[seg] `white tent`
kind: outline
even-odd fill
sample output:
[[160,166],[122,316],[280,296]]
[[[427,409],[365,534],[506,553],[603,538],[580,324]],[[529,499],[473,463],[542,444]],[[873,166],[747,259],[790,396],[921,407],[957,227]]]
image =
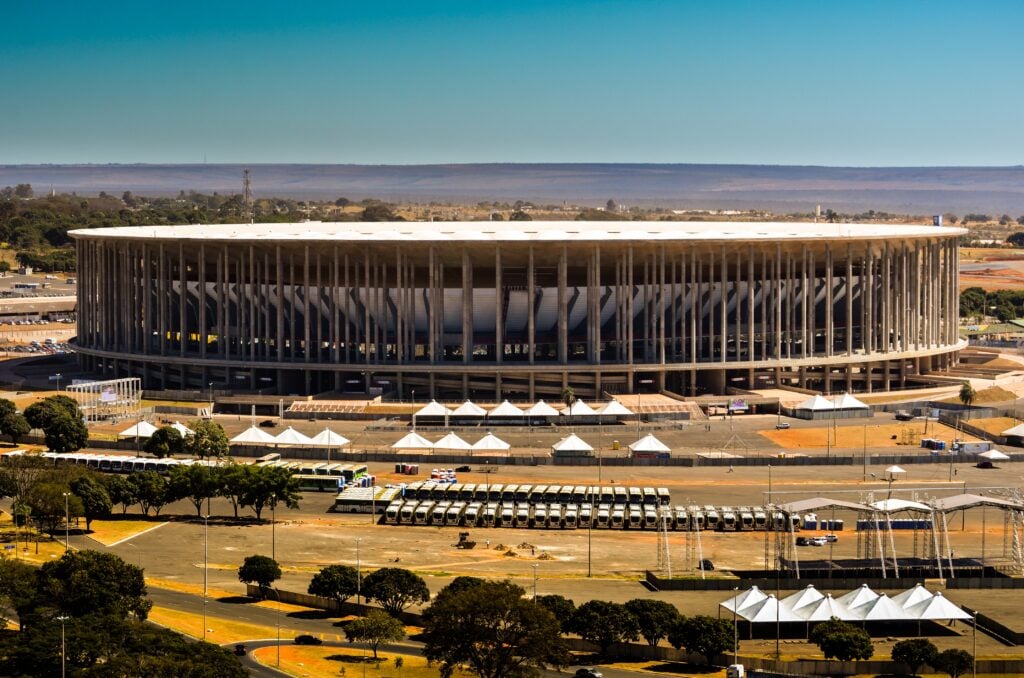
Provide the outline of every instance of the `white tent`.
[[856,607],[869,603],[880,596],[870,589],[867,584],[863,584],[858,588],[853,590],[839,597],[837,600],[851,610]]
[[392,449],[431,449],[435,446],[432,442],[414,432],[410,432],[403,437],[398,441],[392,445]]
[[597,412],[582,400],[576,400],[571,406],[562,410],[562,414],[572,416],[596,416]]
[[498,406],[490,411],[488,417],[520,417],[524,416],[524,411],[511,403],[507,399]]
[[905,615],[915,619],[928,620],[971,619],[972,616],[945,598],[941,592],[937,592],[930,598],[905,609]]
[[472,449],[476,451],[487,451],[506,450],[510,449],[510,444],[493,435],[493,433],[488,432],[485,436],[472,445]]
[[755,585],[731,598],[721,603],[720,606],[731,612],[735,609],[737,612],[742,609],[765,600],[768,596]]
[[466,441],[452,432],[450,432],[434,444],[434,449],[449,450],[467,450],[472,449],[472,446]]
[[845,393],[835,402],[834,409],[838,410],[861,409],[870,409],[867,405],[860,401],[849,393]]
[[852,615],[846,605],[833,598],[832,594],[828,594],[816,602],[794,609],[794,613],[804,621],[809,622],[826,621],[834,617],[843,620],[848,620],[852,619]]
[[898,474],[903,474],[907,471],[901,467],[897,465],[893,465],[886,468],[885,473],[890,475],[890,476]]
[[185,425],[180,423],[179,421],[176,421],[170,426],[176,430],[184,437],[193,433],[195,433]]
[[312,439],[291,427],[288,427],[274,438],[274,443],[281,445],[292,445],[313,446]]
[[850,609],[853,619],[867,621],[882,621],[905,620],[907,616],[903,608],[884,593],[882,593],[875,599],[862,605],[855,606]]
[[434,400],[433,400],[414,414],[415,417],[443,417],[453,414],[450,409]]
[[826,411],[835,409],[833,403],[829,400],[820,395],[816,395],[797,405],[794,409],[799,410]]
[[912,501],[903,499],[893,498],[874,502],[868,505],[874,508],[885,513],[891,513],[899,511],[910,510],[924,512],[931,512],[932,508],[922,503]]
[[774,595],[769,595],[766,599],[737,611],[737,615],[750,622],[765,622],[772,621],[787,622],[802,621],[804,620],[786,606],[780,605]]
[[983,459],[990,461],[1006,461],[1010,459],[1009,456],[995,449],[977,454],[977,457]]
[[593,451],[593,447],[581,439],[575,434],[571,434],[553,445],[552,450],[556,452],[561,451]]
[[1005,436],[1024,437],[1024,422],[1013,427],[1008,429],[1001,432],[1001,435]]
[[597,410],[597,414],[601,416],[633,416],[635,413],[630,410],[616,400],[612,400],[601,407]]
[[802,607],[816,603],[826,597],[812,585],[808,585],[807,587],[787,596],[781,600],[781,603],[794,611]]
[[135,437],[148,438],[159,429],[146,421],[141,421],[121,432],[117,436],[124,438],[133,438]]
[[658,439],[652,434],[647,434],[646,436],[628,445],[631,452],[671,452],[670,448]]
[[921,602],[932,598],[933,594],[925,588],[922,584],[918,583],[914,587],[895,595],[891,599],[905,609]]
[[485,409],[468,400],[467,400],[461,405],[451,412],[452,416],[471,417],[484,417],[487,413]]
[[350,440],[341,435],[336,433],[329,428],[325,429],[311,438],[312,445],[324,447],[340,447],[349,444]]
[[531,417],[554,417],[559,415],[557,410],[543,400],[540,400],[525,411],[525,415]]
[[275,443],[275,438],[256,426],[252,426],[247,429],[230,440],[231,443],[244,444],[271,444]]

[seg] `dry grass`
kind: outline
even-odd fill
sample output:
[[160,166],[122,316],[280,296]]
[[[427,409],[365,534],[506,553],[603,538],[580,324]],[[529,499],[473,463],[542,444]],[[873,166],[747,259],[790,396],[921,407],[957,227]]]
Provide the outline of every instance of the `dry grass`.
[[92,531],[89,536],[96,541],[108,546],[114,543],[137,535],[147,530],[166,524],[162,521],[150,520],[93,520],[92,525]]
[[[836,449],[864,449],[866,436],[866,445],[871,448],[884,447],[919,447],[921,438],[925,437],[925,423],[916,421],[862,426],[839,426],[833,431],[831,427],[811,428],[793,428],[786,430],[763,430],[758,433],[781,447],[788,449],[815,449],[828,447],[826,436],[831,436],[831,446]],[[946,441],[950,445],[955,435],[960,440],[974,441],[978,439],[961,433],[959,434],[952,428],[936,422],[928,422],[927,437]]]
[[[282,645],[280,655],[280,669],[290,675],[300,677],[340,676],[343,668],[346,675],[362,676],[364,667],[367,678],[435,678],[440,675],[438,668],[429,666],[423,657],[378,651],[379,662],[372,662],[372,655],[364,654],[363,650],[335,647]],[[250,653],[257,661],[268,666],[276,666],[277,647],[261,647]],[[464,671],[454,671],[453,678],[470,678],[471,674]],[[400,671],[394,666],[394,658],[401,656],[404,663]]]
[[[1015,400],[1017,396],[1012,392],[999,387],[990,387],[976,392],[972,406],[980,406],[988,404],[1008,402]],[[953,403],[959,404],[961,402],[958,396],[955,396],[941,400],[940,402]]]
[[1019,420],[1009,417],[999,417],[995,418],[972,419],[968,422],[973,426],[995,435],[999,435],[1004,431],[1020,423]]
[[[276,637],[277,627],[267,626],[235,621],[219,617],[206,616],[207,640],[217,644],[240,642],[247,640]],[[196,614],[155,606],[150,610],[149,619],[156,623],[188,635],[199,638],[203,637],[203,615]],[[286,628],[281,628],[281,638],[291,640],[296,632]]]

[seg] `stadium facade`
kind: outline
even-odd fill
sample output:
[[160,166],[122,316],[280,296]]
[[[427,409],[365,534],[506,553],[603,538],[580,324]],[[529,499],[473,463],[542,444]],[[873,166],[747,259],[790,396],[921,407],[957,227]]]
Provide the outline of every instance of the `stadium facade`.
[[902,387],[955,362],[964,344],[958,336],[958,241],[963,229],[908,225],[681,222],[532,222],[315,223],[123,227],[72,231],[79,259],[78,348],[84,367],[107,377],[141,377],[145,388],[259,390],[266,393],[393,392],[402,397],[481,398],[548,398],[570,384],[581,397],[666,389],[686,396],[784,384],[827,391],[874,391]]

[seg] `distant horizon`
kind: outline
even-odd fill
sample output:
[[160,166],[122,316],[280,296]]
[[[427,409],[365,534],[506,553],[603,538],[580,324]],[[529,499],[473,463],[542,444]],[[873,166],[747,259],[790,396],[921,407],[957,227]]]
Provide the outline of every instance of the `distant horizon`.
[[505,161],[401,162],[379,163],[360,162],[272,161],[247,162],[243,161],[190,161],[174,162],[170,161],[78,162],[53,162],[0,163],[0,167],[157,167],[176,166],[187,167],[220,166],[243,167],[280,166],[381,167],[479,166],[642,166],[729,167],[853,169],[1015,169],[1024,168],[1024,163],[1004,164],[959,164],[937,165],[916,164],[890,165],[882,164],[868,165],[759,162],[684,162],[632,161]]

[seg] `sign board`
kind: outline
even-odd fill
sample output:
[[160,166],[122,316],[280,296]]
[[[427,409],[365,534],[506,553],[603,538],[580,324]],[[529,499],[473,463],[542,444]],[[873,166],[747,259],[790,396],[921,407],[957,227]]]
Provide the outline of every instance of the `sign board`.
[[100,402],[115,402],[117,398],[116,392],[112,386],[108,386],[101,391],[100,396]]
[[748,411],[748,406],[744,399],[732,399],[729,404],[729,409],[732,411]]

